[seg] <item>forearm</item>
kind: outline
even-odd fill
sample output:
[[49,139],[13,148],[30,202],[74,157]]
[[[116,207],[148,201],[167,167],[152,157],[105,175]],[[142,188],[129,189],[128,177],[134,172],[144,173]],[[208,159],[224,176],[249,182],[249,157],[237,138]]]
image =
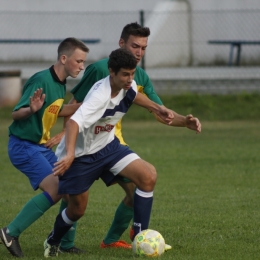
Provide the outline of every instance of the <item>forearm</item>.
[[[171,125],[170,123],[170,126],[179,127],[184,127],[188,126],[186,124],[186,116],[181,115],[173,111],[172,112],[174,116],[174,120],[173,118]],[[160,123],[166,124],[163,120],[154,113],[153,113],[157,121],[162,122]]]
[[70,104],[64,105],[62,110],[60,112],[58,116],[61,117],[65,117],[70,116],[74,114],[81,104],[82,103],[78,103],[74,104]]
[[159,105],[152,101],[142,94],[138,93],[137,94],[135,100],[132,102],[139,106],[143,107],[154,113],[158,112],[160,109],[160,105]]
[[66,124],[66,132],[65,136],[66,150],[68,156],[74,156],[75,152],[76,141],[79,130],[79,126],[78,125],[74,120],[70,119]]
[[[66,124],[70,118],[71,116],[70,114],[69,116],[65,116],[64,118],[63,127],[64,132],[65,130]],[[73,96],[70,101],[69,100],[68,104],[77,104],[77,101]]]
[[30,107],[25,107],[27,108],[20,108],[19,110],[12,112],[12,116],[13,120],[24,120],[30,117],[33,113],[34,112],[32,112]]

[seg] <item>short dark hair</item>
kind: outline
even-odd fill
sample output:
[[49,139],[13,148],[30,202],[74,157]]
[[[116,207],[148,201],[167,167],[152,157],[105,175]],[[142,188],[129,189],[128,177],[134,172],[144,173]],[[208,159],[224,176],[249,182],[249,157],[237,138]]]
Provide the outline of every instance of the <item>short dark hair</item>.
[[87,53],[89,52],[89,48],[80,40],[72,37],[70,37],[65,39],[59,44],[58,49],[58,60],[61,56],[62,55],[66,54],[64,55],[70,56],[72,52],[74,52],[77,48]]
[[148,37],[150,34],[150,29],[147,27],[143,27],[136,22],[128,24],[123,28],[120,38],[122,39],[126,42],[128,39],[130,35],[142,37]]
[[133,54],[129,51],[125,49],[121,48],[120,48],[111,52],[111,53],[109,56],[108,64],[108,68],[112,69],[112,71],[116,74],[118,73],[121,68],[126,69],[132,69],[136,68],[137,63],[136,59]]

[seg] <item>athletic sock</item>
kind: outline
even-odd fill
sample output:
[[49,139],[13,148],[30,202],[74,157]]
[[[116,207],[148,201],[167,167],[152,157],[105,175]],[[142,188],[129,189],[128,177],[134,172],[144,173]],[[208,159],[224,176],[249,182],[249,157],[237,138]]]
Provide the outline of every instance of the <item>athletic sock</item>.
[[19,237],[21,233],[38,219],[51,207],[54,203],[50,196],[47,192],[44,192],[34,197],[26,203],[22,210],[19,213],[11,223],[7,226],[8,230],[8,233],[10,236]]
[[133,208],[127,206],[122,202],[121,202],[118,207],[115,213],[115,215],[111,226],[104,240],[105,245],[106,244],[109,244],[115,242],[119,240],[121,236],[128,227],[130,222],[133,217]]
[[138,189],[136,189],[134,197],[134,219],[133,224],[134,234],[133,238],[142,230],[148,229],[153,200],[153,192],[145,192]]
[[[74,242],[76,233],[76,230],[77,222],[74,222],[73,225],[68,231],[62,238],[60,247],[63,249],[68,249],[73,247],[74,246]],[[61,201],[60,210],[59,212],[61,213],[65,208],[67,208],[68,203],[66,202],[62,199]]]
[[54,225],[54,229],[52,231],[49,235],[47,241],[50,245],[59,245],[61,242],[62,237],[64,236],[69,229],[73,226],[74,222],[67,217],[66,213],[66,209],[65,209],[60,213],[59,213],[57,217]]

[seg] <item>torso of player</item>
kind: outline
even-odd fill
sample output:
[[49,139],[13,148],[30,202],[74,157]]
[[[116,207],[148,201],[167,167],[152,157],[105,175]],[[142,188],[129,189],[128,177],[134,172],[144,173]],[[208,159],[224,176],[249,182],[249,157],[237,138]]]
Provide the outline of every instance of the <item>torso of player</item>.
[[[111,89],[109,80],[109,76],[96,83],[86,96],[82,104],[75,114],[70,118],[78,124],[79,128],[79,133],[77,137],[75,153],[75,157],[91,154],[95,153],[103,148],[114,139],[115,133],[115,127],[118,122],[125,114],[131,105],[136,96],[137,90],[136,84],[133,80],[132,87],[128,90],[121,90],[115,98],[111,98]],[[59,159],[65,155],[65,139],[63,138],[60,144],[57,148],[56,153]]]
[[66,85],[55,81],[52,76],[49,69],[37,73],[28,80],[24,87],[21,100],[19,102],[16,106],[14,110],[18,110],[22,107],[28,107],[29,105],[30,96],[33,96],[34,91],[39,88],[43,88],[43,93],[46,94],[45,101],[41,109],[35,113],[25,120],[17,120],[13,122],[9,128],[9,133],[12,134],[21,139],[27,140],[35,143],[42,144],[46,143],[50,136],[50,130],[56,122],[59,113],[64,101],[64,97],[66,92]]
[[[87,67],[81,80],[77,86],[71,91],[75,98],[78,102],[82,102],[87,94],[95,83],[97,81],[109,75],[109,71],[107,65],[108,59],[104,59],[92,64],[88,67]],[[151,100],[158,104],[163,105],[160,99],[154,91],[153,86],[148,76],[144,70],[137,66],[135,74],[134,79],[137,85],[138,92],[139,92],[147,96]],[[121,144],[126,145],[122,135],[122,130],[121,121],[120,119],[116,126],[115,133]]]

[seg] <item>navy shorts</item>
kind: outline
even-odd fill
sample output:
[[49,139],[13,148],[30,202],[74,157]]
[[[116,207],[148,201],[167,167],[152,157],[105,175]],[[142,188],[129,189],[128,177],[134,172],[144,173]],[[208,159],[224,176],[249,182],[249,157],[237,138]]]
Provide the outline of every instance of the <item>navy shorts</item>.
[[57,158],[55,154],[51,149],[47,148],[43,145],[41,145],[25,140],[20,139],[12,135],[9,137],[8,150],[9,157],[13,165],[20,171],[26,175],[29,179],[30,183],[34,190],[38,189],[39,185],[43,179],[52,173],[53,166],[56,161],[57,163]]
[[127,165],[134,160],[140,158],[135,153],[126,146],[120,144],[117,138],[115,139],[99,151],[93,154],[87,155],[82,156],[75,158],[72,164],[68,170],[63,174],[65,175],[59,177],[59,194],[80,194],[86,191],[90,188],[94,181],[98,179],[102,176],[102,180],[108,185],[114,182],[116,177],[120,170],[117,166],[121,164],[121,170]]

